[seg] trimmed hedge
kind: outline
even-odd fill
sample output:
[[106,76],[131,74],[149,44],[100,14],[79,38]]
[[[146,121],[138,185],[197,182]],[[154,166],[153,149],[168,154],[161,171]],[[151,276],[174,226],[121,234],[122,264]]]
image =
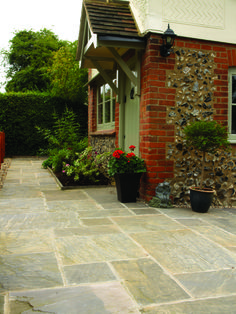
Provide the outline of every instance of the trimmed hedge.
[[52,113],[55,111],[60,115],[64,112],[66,107],[73,110],[77,115],[79,124],[84,132],[84,135],[87,136],[87,106],[77,104],[59,97],[52,96],[48,94],[38,93],[7,93],[5,94],[0,94],[0,131],[5,131],[6,141],[6,156],[37,155],[39,149],[47,147],[47,143],[43,137],[36,130],[35,126],[38,126],[50,129],[53,125]]

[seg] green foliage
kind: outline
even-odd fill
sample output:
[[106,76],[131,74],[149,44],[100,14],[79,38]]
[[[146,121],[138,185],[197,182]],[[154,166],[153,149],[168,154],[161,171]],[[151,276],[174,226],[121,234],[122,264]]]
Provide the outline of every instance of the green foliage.
[[[19,155],[37,155],[40,148],[46,150],[48,146],[48,141],[44,138],[43,134],[39,134],[36,129],[36,125],[44,129],[51,129],[54,123],[53,114],[55,110],[59,114],[63,113],[66,106],[72,110],[74,107],[74,103],[59,97],[53,97],[45,93],[37,93],[29,92],[27,93],[12,93],[0,94],[0,128],[5,131],[6,139],[6,156]],[[76,112],[78,119],[78,123],[82,126],[80,129],[80,138],[87,136],[87,106],[80,106],[79,109],[76,105]]]
[[105,162],[106,164],[107,159],[110,154],[111,153],[105,153],[98,155],[92,155],[92,147],[87,147],[82,153],[78,154],[77,153],[78,158],[74,160],[72,164],[64,162],[63,165],[63,173],[68,176],[73,176],[75,181],[80,181],[81,177],[85,177],[89,180],[95,183],[99,181],[99,176],[102,172],[104,175],[103,166]]
[[197,121],[189,125],[184,128],[184,132],[186,136],[187,144],[188,146],[192,146],[196,149],[202,152],[214,153],[220,148],[227,149],[230,144],[228,141],[228,133],[226,128],[215,121]]
[[204,188],[203,187],[203,183],[205,166],[205,159],[206,153],[214,154],[220,149],[228,150],[230,146],[228,139],[228,133],[226,128],[215,121],[207,121],[204,120],[200,121],[196,121],[185,127],[183,131],[184,131],[186,139],[186,145],[189,147],[193,147],[197,150],[203,153],[202,162],[201,176],[200,183],[200,189]]
[[63,165],[64,162],[71,163],[75,157],[75,156],[74,152],[65,148],[63,149],[51,149],[48,151],[50,155],[47,160],[44,161],[42,165],[45,168],[49,167],[52,168],[53,172],[58,173],[56,172],[61,172]]
[[48,141],[50,149],[58,148],[59,149],[65,148],[70,150],[77,151],[78,147],[78,143],[83,137],[80,132],[80,126],[77,120],[76,114],[73,111],[66,108],[61,116],[56,112],[52,113],[54,124],[51,129],[44,129],[37,127],[39,133],[43,134],[45,139]]
[[136,147],[132,145],[129,147],[131,152],[127,153],[126,153],[120,149],[115,150],[112,156],[109,161],[108,166],[108,172],[110,176],[114,176],[117,173],[139,173],[146,172],[146,168],[145,165],[144,160],[140,158],[133,153],[134,148]]
[[75,60],[77,45],[77,40],[73,43],[68,43],[53,54],[53,62],[52,66],[48,71],[50,75],[52,84],[52,93],[59,96],[75,101],[79,102],[83,104],[87,101],[87,88],[84,87],[87,81],[88,77],[87,69],[80,69],[79,62]]
[[75,159],[76,153],[83,151],[87,145],[87,139],[84,139],[80,131],[80,126],[77,120],[76,114],[73,111],[66,108],[61,116],[54,112],[53,117],[54,122],[51,129],[45,129],[37,127],[38,132],[43,135],[48,142],[47,156],[48,154],[49,156],[48,160],[42,165],[51,166],[54,172],[58,172],[62,170],[63,162],[71,162]]
[[9,79],[6,86],[6,91],[9,92],[13,91],[16,92],[23,91],[21,92],[32,91],[47,91],[50,87],[51,84],[48,70],[51,66],[53,61],[53,53],[66,44],[66,41],[60,41],[56,35],[51,30],[43,29],[35,33],[33,30],[24,30],[16,32],[14,36],[10,41],[10,47],[9,51],[2,51],[4,58],[4,63],[6,67],[7,78]]

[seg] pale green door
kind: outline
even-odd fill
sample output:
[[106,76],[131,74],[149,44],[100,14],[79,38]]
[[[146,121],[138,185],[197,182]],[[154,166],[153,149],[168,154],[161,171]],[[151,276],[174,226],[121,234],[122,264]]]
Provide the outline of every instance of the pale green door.
[[138,156],[139,152],[139,97],[135,95],[135,91],[132,98],[132,93],[134,90],[134,88],[132,92],[132,87],[131,82],[127,77],[126,81],[125,90],[124,115],[124,145],[125,151],[129,152],[129,146],[131,145],[135,145],[136,147],[135,152]]

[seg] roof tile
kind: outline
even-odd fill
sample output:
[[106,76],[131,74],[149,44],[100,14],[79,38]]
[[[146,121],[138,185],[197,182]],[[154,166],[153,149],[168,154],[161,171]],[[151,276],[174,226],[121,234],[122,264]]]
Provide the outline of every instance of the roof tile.
[[114,35],[132,37],[139,37],[138,31],[133,17],[129,6],[129,2],[124,1],[116,3],[108,3],[100,1],[92,1],[84,1],[85,8],[87,15],[88,20],[92,29],[93,33],[101,35]]

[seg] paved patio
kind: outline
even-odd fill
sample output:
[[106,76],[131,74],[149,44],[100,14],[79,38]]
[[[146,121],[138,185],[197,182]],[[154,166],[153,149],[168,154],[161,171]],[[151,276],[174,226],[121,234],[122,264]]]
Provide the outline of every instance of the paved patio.
[[0,193],[0,313],[9,314],[28,313],[96,314],[125,313],[143,313],[147,314],[166,313],[236,313],[236,209],[212,209],[206,214],[193,213],[190,209],[183,208],[161,209],[148,208],[144,203],[121,204],[117,200],[114,188],[95,188],[61,191],[47,170],[41,169],[42,160],[34,158],[13,158],[3,188]]

